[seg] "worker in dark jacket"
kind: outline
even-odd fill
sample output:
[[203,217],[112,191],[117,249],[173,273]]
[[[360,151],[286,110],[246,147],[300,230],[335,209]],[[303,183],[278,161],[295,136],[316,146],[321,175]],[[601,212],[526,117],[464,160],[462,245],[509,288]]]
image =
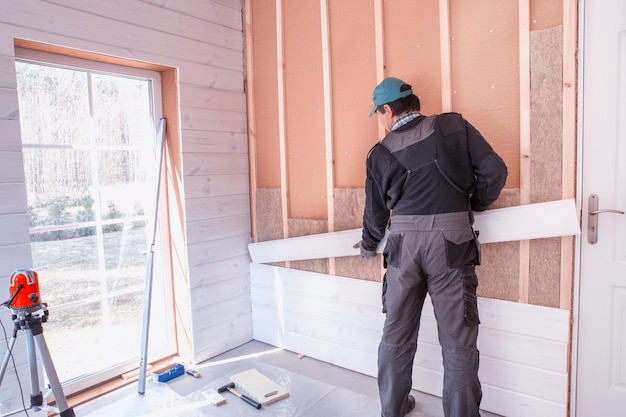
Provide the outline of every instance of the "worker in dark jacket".
[[475,267],[480,261],[480,249],[473,223],[472,211],[485,211],[498,197],[505,184],[507,169],[503,161],[478,131],[459,114],[454,113],[426,116],[420,114],[420,102],[409,84],[396,78],[385,78],[373,91],[374,107],[369,117],[378,112],[378,119],[389,133],[371,149],[366,162],[366,198],[360,254],[366,258],[375,256],[377,247],[389,228],[389,234],[383,254],[386,271],[383,281],[383,310],[386,314],[382,337],[378,352],[378,380],[382,417],[403,417],[415,407],[415,398],[409,394],[412,386],[412,371],[423,304],[428,292],[433,304],[443,356],[444,378],[442,398],[445,417],[478,417],[482,393],[478,376],[479,354],[476,345],[479,321],[476,292],[478,284]]

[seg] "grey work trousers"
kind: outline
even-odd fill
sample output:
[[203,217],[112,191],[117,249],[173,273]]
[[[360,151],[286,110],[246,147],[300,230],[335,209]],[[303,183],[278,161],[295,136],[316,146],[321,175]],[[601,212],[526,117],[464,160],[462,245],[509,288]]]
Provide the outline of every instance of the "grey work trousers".
[[442,348],[444,375],[442,399],[445,417],[478,417],[482,393],[478,377],[479,353],[476,345],[479,321],[476,294],[478,283],[474,265],[478,263],[479,250],[470,222],[470,212],[419,216],[393,215],[390,224],[390,233],[384,252],[384,257],[387,270],[383,284],[383,311],[387,313],[378,352],[378,382],[382,417],[402,417],[406,414],[408,395],[412,386],[412,372],[422,309],[426,294],[430,294],[437,323],[439,342]]

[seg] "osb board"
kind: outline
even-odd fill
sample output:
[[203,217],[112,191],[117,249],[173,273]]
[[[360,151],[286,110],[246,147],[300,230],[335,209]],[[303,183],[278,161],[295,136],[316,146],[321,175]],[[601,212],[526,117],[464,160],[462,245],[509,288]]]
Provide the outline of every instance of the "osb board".
[[289,199],[289,218],[327,219],[327,193],[325,169],[326,161],[324,111],[324,90],[322,66],[322,47],[320,24],[320,0],[301,0],[297,2],[283,1],[284,31],[284,50],[285,96],[287,184]]
[[520,183],[519,108],[519,85],[518,2],[471,1],[473,2],[451,2],[450,7],[451,35],[452,109],[464,115],[485,137],[505,160],[509,168],[506,188],[518,188]]
[[[379,140],[377,128],[378,124],[376,117],[368,118],[372,105],[372,91],[376,84],[376,63],[375,36],[373,2],[342,2],[332,1],[327,3],[329,11],[331,76],[332,112],[333,128],[332,132],[335,184],[339,188],[363,188],[365,181],[365,159],[370,148]],[[358,32],[358,41],[354,40]]]

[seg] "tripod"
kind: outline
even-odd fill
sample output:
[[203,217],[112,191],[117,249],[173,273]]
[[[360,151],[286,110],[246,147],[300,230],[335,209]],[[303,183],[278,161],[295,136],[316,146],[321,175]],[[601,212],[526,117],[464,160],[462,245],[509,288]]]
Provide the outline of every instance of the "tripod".
[[[73,409],[69,407],[64,394],[43,334],[42,322],[47,320],[47,307],[43,303],[43,308],[35,312],[30,311],[32,309],[20,309],[14,310],[13,318],[14,328],[12,336],[0,370],[0,383],[1,385],[14,346],[17,338],[18,331],[23,329],[26,333],[27,352],[30,369],[31,391],[31,406],[36,412],[42,409],[57,413],[62,417],[75,417]],[[48,396],[50,391],[43,395],[40,389],[35,348],[35,344],[41,356],[44,369],[50,382],[49,386],[58,407],[53,407],[44,402],[44,398]]]

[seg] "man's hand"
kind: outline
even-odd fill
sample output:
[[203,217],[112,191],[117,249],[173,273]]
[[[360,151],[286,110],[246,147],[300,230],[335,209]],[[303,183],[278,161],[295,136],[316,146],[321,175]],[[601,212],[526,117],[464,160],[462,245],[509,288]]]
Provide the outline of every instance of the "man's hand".
[[360,256],[367,259],[372,258],[376,256],[376,250],[368,250],[362,247],[362,241],[360,241],[353,245],[353,248],[360,248]]

